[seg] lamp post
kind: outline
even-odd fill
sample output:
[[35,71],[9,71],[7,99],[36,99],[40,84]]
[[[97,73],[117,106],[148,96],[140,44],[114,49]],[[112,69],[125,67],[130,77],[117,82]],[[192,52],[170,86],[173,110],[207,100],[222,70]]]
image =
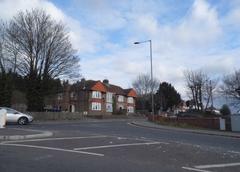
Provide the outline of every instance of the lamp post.
[[[152,41],[150,40],[145,40],[147,41],[135,42],[133,43],[135,44],[139,44],[149,42],[150,48],[150,58],[151,72],[151,84],[153,84],[153,74],[152,59]],[[153,85],[151,85],[151,106],[152,112],[151,113],[153,116],[153,121],[154,119],[154,100],[153,89]]]

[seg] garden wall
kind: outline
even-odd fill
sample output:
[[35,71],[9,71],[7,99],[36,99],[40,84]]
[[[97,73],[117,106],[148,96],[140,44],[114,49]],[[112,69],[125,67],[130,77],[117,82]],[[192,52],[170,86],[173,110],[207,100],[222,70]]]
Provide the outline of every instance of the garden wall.
[[[196,127],[212,129],[216,129],[219,130],[220,126],[219,118],[216,117],[208,118],[203,117],[205,118],[186,117],[180,117],[172,118],[159,116],[155,116],[154,119],[154,121],[164,122],[168,123],[185,124]],[[147,118],[151,121],[153,121],[153,117],[151,116],[150,116]]]

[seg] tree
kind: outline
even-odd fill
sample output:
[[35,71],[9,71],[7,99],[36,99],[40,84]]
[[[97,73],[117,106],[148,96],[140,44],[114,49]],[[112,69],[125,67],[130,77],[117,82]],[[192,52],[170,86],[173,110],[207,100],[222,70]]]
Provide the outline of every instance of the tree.
[[205,102],[206,100],[205,110],[203,111],[206,111],[211,101],[211,109],[212,111],[214,106],[213,103],[213,94],[216,90],[217,84],[218,84],[218,80],[216,79],[212,79],[214,80],[209,80],[209,81],[207,80],[204,86],[204,90],[203,95]]
[[181,102],[181,97],[179,93],[176,90],[171,84],[166,82],[162,82],[160,85],[158,90],[155,96],[156,100],[157,108],[162,110],[165,111],[169,109],[173,109],[173,107],[179,105]]
[[27,92],[28,110],[33,111],[38,111],[43,110],[44,104],[44,96],[46,95],[46,91],[50,88],[49,81],[52,79],[60,77],[78,77],[79,65],[79,59],[76,54],[76,51],[72,47],[67,30],[62,23],[54,21],[44,10],[34,9],[32,11],[20,12],[10,21],[7,31],[7,50],[13,54],[13,64],[15,64],[16,71],[23,76],[27,76]]
[[136,91],[138,95],[137,99],[136,100],[136,109],[141,110],[146,110],[151,111],[151,92],[153,89],[153,93],[154,95],[157,90],[159,85],[159,81],[155,78],[154,77],[152,82],[149,74],[139,74],[135,80],[133,82],[133,87]]
[[231,99],[231,105],[238,107],[239,107],[240,103],[240,70],[236,70],[235,72],[226,76],[224,76],[223,80],[223,84],[221,85],[220,90],[221,93]]
[[153,92],[156,92],[158,88],[159,84],[159,81],[155,78],[154,77],[152,82],[151,79],[151,78],[149,74],[139,74],[135,80],[134,80],[132,85],[133,85],[134,88],[139,96],[145,95],[149,95],[153,89]]
[[0,21],[0,106],[10,106],[11,102],[12,88],[13,90],[12,76],[9,65],[8,60],[5,54],[6,36],[6,24]]
[[226,116],[231,115],[231,112],[228,106],[229,105],[224,104],[221,108],[220,111],[223,116]]
[[195,107],[195,109],[202,111],[203,109],[203,96],[204,86],[209,79],[208,76],[201,71],[195,71],[187,70],[185,71],[184,72],[185,79],[186,81],[186,85],[187,87],[192,100]]

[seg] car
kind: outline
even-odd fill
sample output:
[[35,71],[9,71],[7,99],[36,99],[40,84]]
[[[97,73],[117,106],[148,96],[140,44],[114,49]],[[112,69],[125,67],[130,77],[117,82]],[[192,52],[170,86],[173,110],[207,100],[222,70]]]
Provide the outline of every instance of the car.
[[10,108],[6,107],[0,107],[0,110],[5,109],[7,111],[6,120],[7,123],[18,123],[20,125],[25,125],[31,123],[33,121],[33,117],[31,115],[25,114]]

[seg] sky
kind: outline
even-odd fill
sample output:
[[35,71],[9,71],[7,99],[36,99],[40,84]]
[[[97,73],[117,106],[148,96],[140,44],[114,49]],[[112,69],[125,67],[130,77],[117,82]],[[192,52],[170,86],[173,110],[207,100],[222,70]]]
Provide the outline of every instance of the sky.
[[170,83],[181,93],[182,97],[186,97],[185,81],[183,72],[186,70],[202,70],[213,78],[219,78],[232,72],[237,69],[240,69],[240,0],[123,0],[119,1],[111,0],[0,0],[0,18],[5,21],[9,20],[21,10],[30,10],[33,8],[39,8],[43,9],[57,21],[62,21],[67,27],[73,46],[77,51],[80,59],[81,69],[81,74],[87,79],[100,80],[107,79],[113,84],[119,85],[125,88],[132,86],[132,81],[141,73],[150,73],[150,68],[149,43],[135,45],[134,42],[139,41],[152,40],[153,50],[153,76],[162,82],[165,81]]

